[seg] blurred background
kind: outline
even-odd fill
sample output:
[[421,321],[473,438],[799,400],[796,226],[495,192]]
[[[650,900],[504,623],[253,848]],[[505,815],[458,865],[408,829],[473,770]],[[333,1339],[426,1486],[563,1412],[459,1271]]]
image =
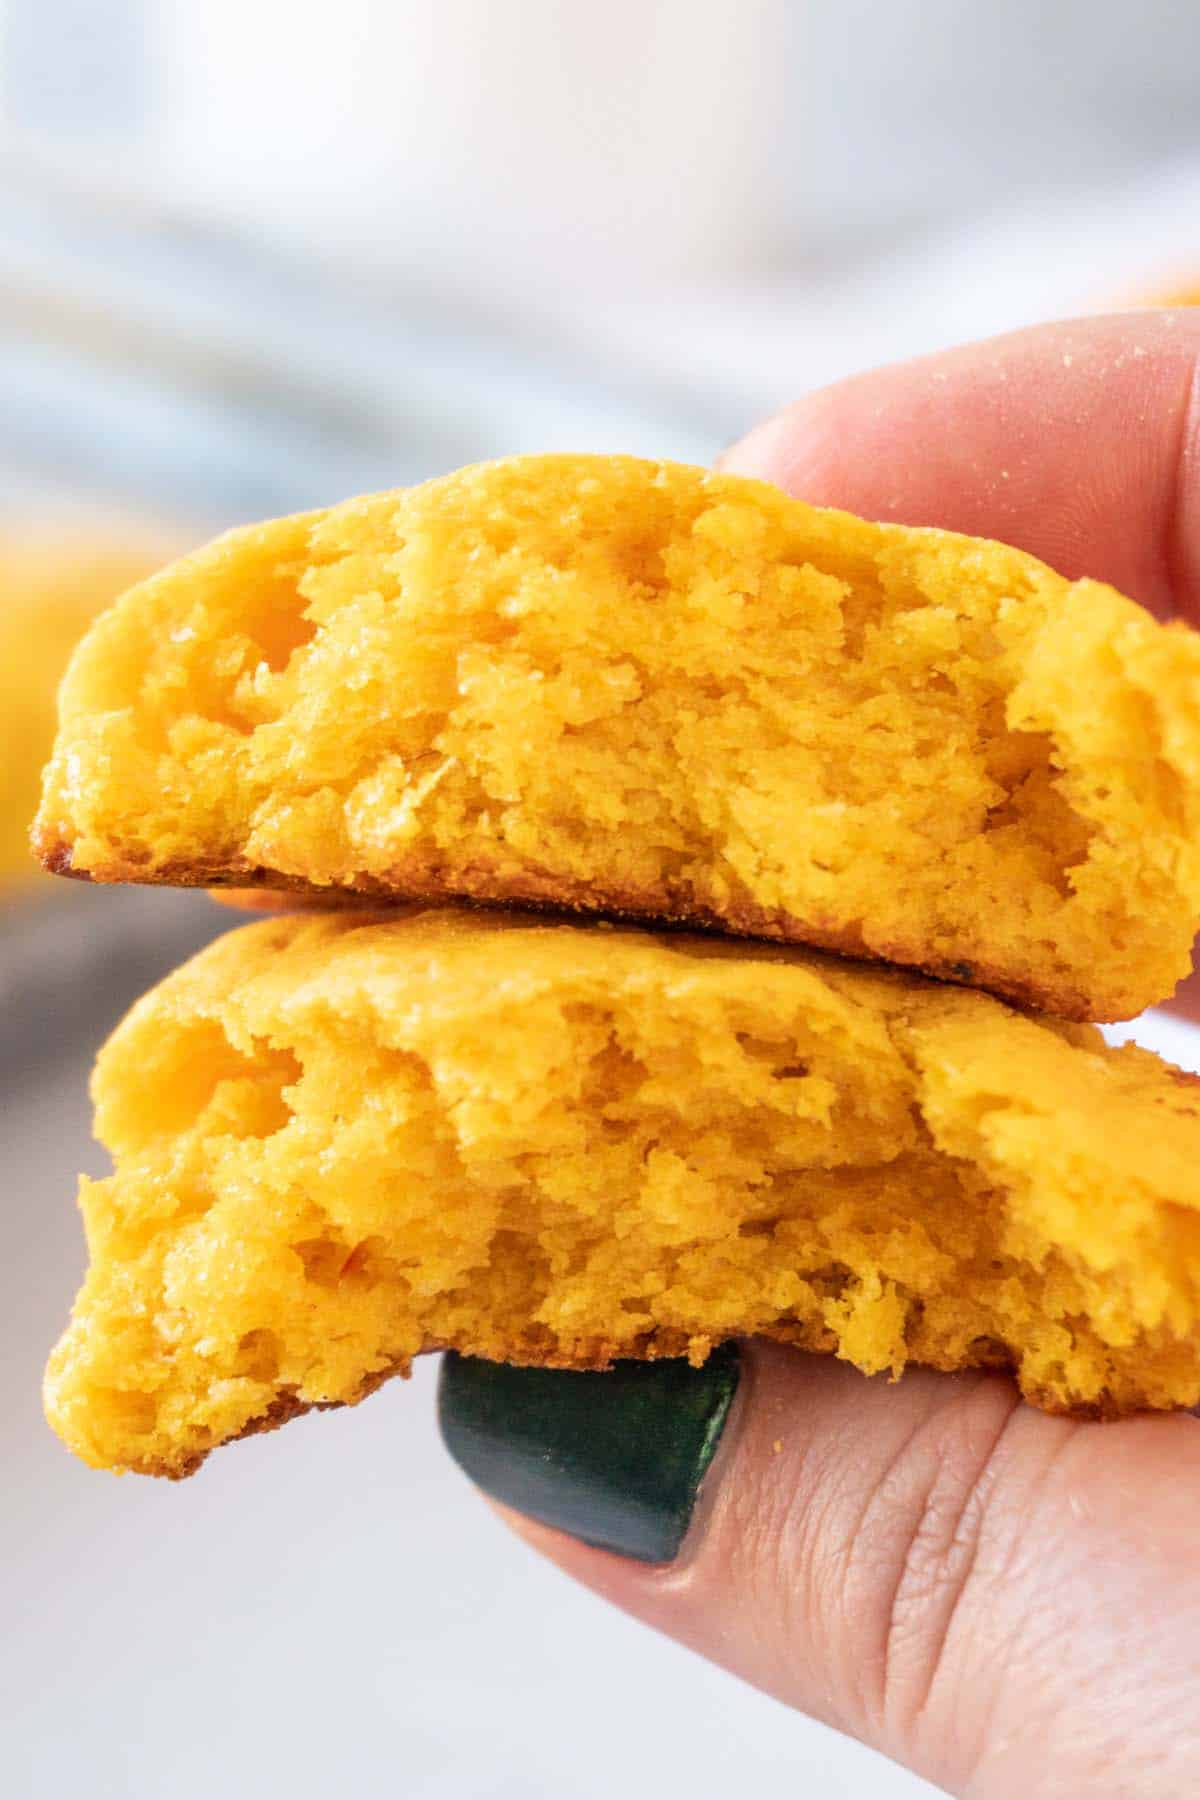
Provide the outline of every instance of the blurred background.
[[[6,1793],[30,1800],[73,1792],[124,1800],[403,1795],[409,1800],[676,1794],[706,1800],[783,1781],[812,1796],[915,1796],[933,1791],[609,1613],[508,1540],[436,1447],[431,1363],[355,1412],[312,1418],[219,1456],[184,1488],[90,1474],[42,1425],[37,1383],[84,1262],[73,1196],[77,1171],[104,1166],[90,1139],[86,1079],[95,1047],[134,995],[229,920],[200,896],[78,889],[33,871],[21,847],[68,645],[98,605],[162,558],[228,524],[430,476],[469,460],[534,449],[623,450],[705,461],[762,413],[854,368],[1057,314],[1151,303],[1200,286],[1200,11],[1169,0],[1016,0],[988,9],[953,0],[327,0],[0,0],[0,1134],[9,1232],[0,1338],[10,1431],[0,1553],[10,1623],[0,1643]],[[1200,1034],[1151,1014],[1134,1031],[1188,1066],[1200,1066]]]

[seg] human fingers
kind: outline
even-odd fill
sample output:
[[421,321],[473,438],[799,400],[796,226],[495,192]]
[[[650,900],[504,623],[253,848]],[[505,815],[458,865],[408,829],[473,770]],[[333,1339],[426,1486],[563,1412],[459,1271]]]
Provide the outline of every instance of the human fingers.
[[[1125,314],[1045,325],[867,373],[814,392],[756,428],[722,457],[722,467],[773,482],[798,497],[877,518],[989,536],[1030,551],[1067,576],[1104,579],[1159,614],[1200,622],[1200,311],[1179,309]],[[1194,975],[1174,996],[1173,1009],[1200,1020],[1200,976]]]
[[1032,552],[1067,576],[1106,580],[1160,614],[1200,618],[1200,312],[1182,309],[1134,313],[1048,324],[870,372],[813,392],[750,432],[720,460],[724,468],[770,481],[813,503],[842,507],[874,518],[990,536]]
[[622,1365],[622,1377],[522,1370],[447,1358],[441,1393],[442,1429],[452,1453],[534,1547],[604,1597],[791,1705],[859,1738],[957,1794],[988,1800],[1110,1792],[1157,1800],[1192,1790],[1200,1770],[1200,1732],[1190,1700],[1200,1669],[1200,1557],[1195,1550],[1190,1497],[1200,1472],[1200,1428],[1189,1416],[1094,1426],[1035,1413],[999,1376],[910,1373],[898,1384],[866,1379],[844,1364],[764,1344],[745,1345],[736,1400],[728,1405],[728,1369],[688,1371],[684,1365]]

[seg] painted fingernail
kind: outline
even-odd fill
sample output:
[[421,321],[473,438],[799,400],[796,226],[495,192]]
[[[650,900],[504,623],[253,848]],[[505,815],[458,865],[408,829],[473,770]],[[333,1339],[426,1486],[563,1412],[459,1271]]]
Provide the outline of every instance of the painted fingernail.
[[456,1462],[486,1494],[514,1509],[590,1544],[647,1563],[671,1562],[679,1552],[732,1405],[739,1377],[738,1353],[731,1344],[718,1349],[700,1369],[684,1361],[622,1362],[600,1373],[513,1367],[448,1353],[443,1358],[439,1390],[439,1417],[443,1440]]

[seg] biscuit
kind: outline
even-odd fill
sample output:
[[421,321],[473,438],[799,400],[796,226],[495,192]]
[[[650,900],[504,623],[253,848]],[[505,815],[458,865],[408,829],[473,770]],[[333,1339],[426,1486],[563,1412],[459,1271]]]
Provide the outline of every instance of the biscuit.
[[52,1425],[89,1464],[174,1476],[190,1473],[213,1447],[311,1408],[356,1402],[425,1349],[448,1346],[486,1358],[583,1369],[666,1354],[701,1361],[719,1341],[753,1333],[841,1356],[868,1372],[1010,1366],[1027,1398],[1051,1410],[1107,1415],[1200,1402],[1200,1085],[1137,1048],[1109,1049],[1094,1028],[1023,1015],[987,996],[803,950],[487,914],[424,912],[364,922],[353,914],[281,917],[233,930],[139,1001],[100,1055],[94,1084],[98,1134],[114,1154],[115,1174],[81,1187],[92,1265],[46,1380]]
[[527,457],[229,535],[141,587],[96,626],[72,664],[34,841],[49,868],[101,881],[138,880],[558,907],[706,926],[908,965],[1074,1018],[1126,1018],[1169,993],[1186,970],[1200,911],[1200,634],[1159,624],[1107,586],[1065,581],[1028,556],[996,544],[813,509],[762,483],[634,458]]

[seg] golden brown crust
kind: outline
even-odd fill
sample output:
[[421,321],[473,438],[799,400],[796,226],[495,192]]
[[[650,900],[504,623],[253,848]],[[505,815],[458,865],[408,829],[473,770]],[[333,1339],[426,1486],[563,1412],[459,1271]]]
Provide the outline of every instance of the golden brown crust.
[[949,984],[983,989],[1021,1007],[1054,1014],[1072,1022],[1096,1022],[1100,1016],[1087,996],[1070,984],[1053,985],[1022,978],[997,965],[930,957],[921,941],[867,944],[859,930],[756,906],[746,899],[730,903],[721,914],[669,886],[636,889],[577,884],[530,870],[513,877],[485,865],[452,874],[421,858],[397,864],[385,877],[356,875],[349,884],[333,889],[238,859],[228,864],[168,863],[151,869],[136,863],[112,863],[85,872],[72,867],[70,844],[43,836],[35,841],[35,852],[49,873],[101,884],[130,882],[178,887],[266,889],[289,894],[324,907],[386,904],[424,907],[445,904],[606,917],[619,922],[713,932],[735,937],[809,946],[858,961],[896,964]]
[[[533,1344],[514,1343],[504,1361],[519,1366],[601,1373],[611,1369],[616,1361],[653,1361],[686,1356],[689,1343],[685,1334],[660,1332],[620,1346],[597,1344],[587,1352],[571,1356],[557,1355]],[[311,1411],[332,1411],[363,1402],[393,1377],[410,1378],[411,1358],[405,1360],[377,1374],[352,1401],[304,1402],[292,1395],[281,1396],[264,1415],[249,1424],[228,1443],[271,1432]],[[1052,1415],[1086,1421],[1113,1422],[1126,1415],[1113,1398],[1106,1395],[1096,1402],[1067,1406],[1050,1390],[1021,1388],[1022,1396],[1029,1404]],[[970,1361],[915,1357],[909,1366],[930,1368],[942,1373],[964,1373],[976,1368],[1013,1376],[1016,1361],[999,1343],[981,1342]],[[826,1328],[797,1325],[766,1330],[760,1336],[810,1354],[832,1354],[835,1339]],[[139,1465],[134,1472],[181,1481],[198,1472],[208,1455],[207,1451],[177,1466]],[[458,1347],[441,1343],[425,1345],[418,1354],[433,1354]],[[479,1351],[464,1346],[461,1354],[476,1355]],[[714,1339],[709,1353],[719,1347],[719,1340]]]
[[[246,1425],[234,1441],[274,1432],[294,1419],[311,1412],[339,1410],[345,1404],[357,1404],[368,1398],[387,1381],[395,1377],[407,1380],[411,1374],[411,1358],[405,1358],[375,1375],[362,1389],[353,1402],[304,1402],[293,1393],[282,1393],[266,1412]],[[131,1467],[131,1472],[160,1477],[175,1481],[186,1479],[197,1472],[211,1452],[206,1451],[172,1465],[144,1463]]]

